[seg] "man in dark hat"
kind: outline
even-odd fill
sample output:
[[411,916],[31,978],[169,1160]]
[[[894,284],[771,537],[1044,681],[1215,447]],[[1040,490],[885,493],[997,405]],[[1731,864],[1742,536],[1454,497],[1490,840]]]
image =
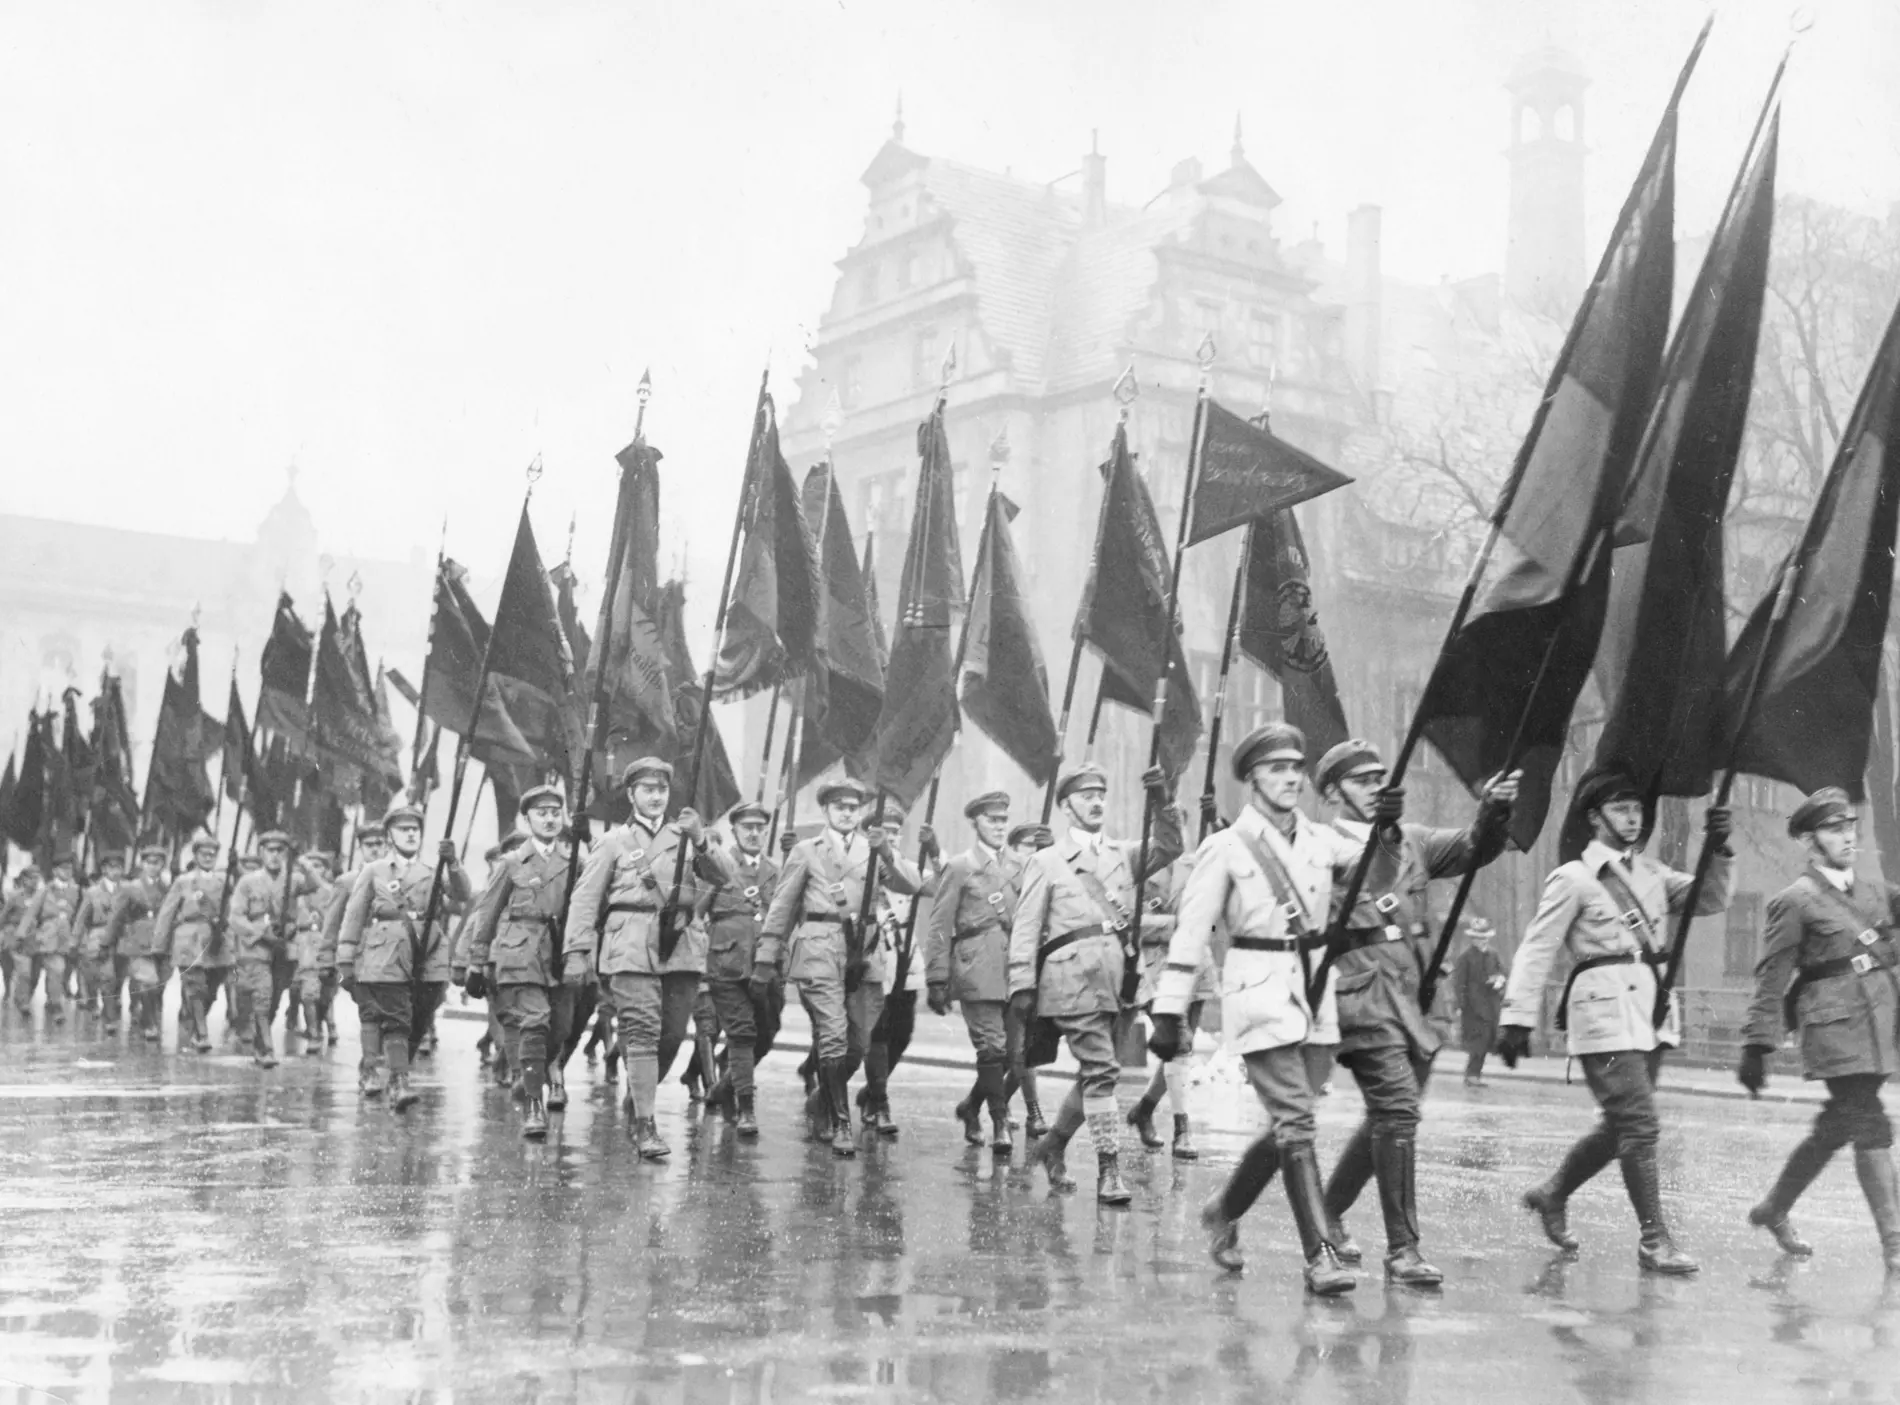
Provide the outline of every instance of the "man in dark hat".
[[[1416,1136],[1421,1100],[1440,1041],[1421,1008],[1421,981],[1435,942],[1429,921],[1428,884],[1484,867],[1502,853],[1520,776],[1515,772],[1486,783],[1471,827],[1454,829],[1400,823],[1404,793],[1387,785],[1387,769],[1376,747],[1360,738],[1337,743],[1323,755],[1313,779],[1321,797],[1338,810],[1329,824],[1362,852],[1376,831],[1371,863],[1354,912],[1340,924],[1342,949],[1334,964],[1341,1041],[1335,1059],[1354,1074],[1367,1111],[1327,1181],[1326,1198],[1331,1240],[1343,1263],[1356,1263],[1361,1253],[1346,1234],[1342,1220],[1370,1178],[1377,1178],[1387,1243],[1386,1280],[1416,1287],[1436,1287],[1443,1274],[1420,1255],[1416,1198]],[[1342,901],[1349,876],[1340,880],[1334,901]]]
[[752,985],[755,999],[768,999],[775,982],[788,978],[797,983],[811,1026],[818,1074],[805,1106],[813,1140],[829,1143],[838,1157],[855,1156],[848,1082],[865,1056],[887,978],[884,935],[873,891],[868,902],[865,892],[875,854],[875,887],[913,895],[923,890],[923,876],[898,850],[881,819],[868,834],[862,827],[866,792],[853,781],[840,781],[821,787],[817,798],[825,814],[826,829],[792,848],[768,908],[755,952]]
[[625,1104],[629,1109],[639,1157],[654,1161],[671,1155],[657,1128],[657,1088],[686,1034],[699,981],[706,965],[707,935],[696,909],[703,892],[734,880],[737,868],[723,850],[710,843],[698,814],[686,806],[672,823],[666,820],[674,769],[665,760],[648,756],[631,762],[620,779],[632,805],[629,823],[606,834],[591,850],[573,895],[565,938],[563,981],[577,990],[598,976],[615,1009],[627,1076]]
[[1142,784],[1157,812],[1146,872],[1139,874],[1140,843],[1110,839],[1105,833],[1108,781],[1104,770],[1088,762],[1059,778],[1056,795],[1067,821],[1068,834],[1028,864],[1007,950],[1010,1000],[1025,1026],[1032,1017],[1050,1022],[1064,1037],[1081,1070],[1047,1134],[1032,1148],[1030,1165],[1042,1164],[1053,1190],[1075,1189],[1065,1164],[1066,1146],[1086,1123],[1097,1154],[1097,1202],[1124,1205],[1133,1197],[1119,1175],[1120,1114],[1116,1093],[1120,1065],[1115,1040],[1128,964],[1136,959],[1133,928],[1141,880],[1166,870],[1183,851],[1181,815],[1171,802],[1165,776],[1157,766],[1144,774]]
[[707,1104],[719,1107],[740,1138],[757,1137],[754,1077],[760,1014],[753,1004],[750,985],[759,934],[778,881],[778,865],[763,852],[771,814],[763,805],[743,801],[726,814],[736,872],[733,881],[716,889],[707,901],[708,950],[705,980],[695,1007],[694,1023],[700,1061],[709,1082],[713,1075],[713,1042],[723,1033],[727,1050],[727,1070],[707,1092]]
[[[147,845],[139,851],[139,872],[119,888],[108,925],[108,942],[118,961],[123,961],[125,977],[129,985],[132,1025],[147,1042],[155,1042],[160,1038],[161,1005],[168,972],[165,961],[165,944],[157,935],[156,919],[168,891],[169,850],[163,845]],[[109,998],[107,1033],[116,1033],[117,994]]]
[[1495,947],[1496,928],[1489,920],[1475,915],[1464,919],[1466,944],[1453,967],[1452,988],[1459,1012],[1461,1044],[1468,1055],[1463,1082],[1467,1088],[1483,1088],[1482,1069],[1497,1033],[1505,983],[1505,967]]
[[1222,1024],[1268,1117],[1269,1127],[1246,1151],[1224,1187],[1200,1212],[1215,1263],[1233,1272],[1242,1269],[1238,1224],[1280,1168],[1301,1242],[1307,1290],[1323,1297],[1345,1293],[1357,1286],[1353,1273],[1341,1264],[1329,1236],[1315,1149],[1314,1093],[1303,1048],[1339,1042],[1333,979],[1329,978],[1315,1006],[1306,995],[1310,973],[1324,952],[1326,918],[1337,878],[1356,865],[1360,849],[1337,830],[1309,821],[1298,806],[1307,780],[1305,736],[1290,724],[1271,721],[1243,738],[1233,751],[1233,773],[1248,789],[1248,801],[1234,821],[1201,844],[1180,899],[1175,930],[1153,1002],[1152,1053],[1170,1060],[1185,1046],[1185,1022],[1202,966],[1218,927],[1228,935],[1222,963]]
[[[1578,1247],[1567,1226],[1568,1197],[1616,1158],[1640,1226],[1639,1264],[1646,1272],[1694,1274],[1700,1265],[1675,1245],[1663,1212],[1657,1154],[1659,1123],[1653,1094],[1664,1048],[1680,1015],[1672,1008],[1663,1034],[1653,1024],[1660,974],[1671,944],[1669,918],[1683,909],[1693,879],[1642,854],[1648,808],[1634,779],[1615,766],[1585,773],[1573,803],[1593,835],[1579,858],[1562,864],[1549,874],[1538,909],[1518,946],[1507,983],[1498,1049],[1508,1065],[1528,1053],[1548,974],[1559,951],[1566,951],[1575,963],[1559,1004],[1558,1021],[1604,1115],[1596,1127],[1575,1143],[1551,1178],[1525,1192],[1524,1205],[1538,1214],[1548,1239],[1567,1253]],[[1728,904],[1732,867],[1729,811],[1712,805],[1704,818],[1708,843],[1715,852],[1695,915],[1723,912]]]
[[959,1004],[976,1058],[976,1082],[955,1109],[969,1144],[980,1146],[984,1141],[980,1117],[985,1106],[990,1113],[992,1149],[1006,1153],[1013,1149],[1007,1122],[1012,1074],[1024,1093],[1027,1133],[1034,1139],[1047,1131],[1039,1103],[1036,1073],[1023,1062],[1024,1026],[1020,1016],[1010,1017],[1008,1001],[1008,938],[1021,894],[1024,860],[1007,847],[1010,798],[1004,791],[993,791],[975,797],[963,808],[976,833],[971,847],[949,859],[940,876],[932,906],[925,955],[928,1006],[935,1014],[946,1014],[952,1001]]
[[177,876],[167,891],[156,921],[156,938],[167,950],[180,979],[179,1049],[208,1053],[212,1048],[208,1025],[212,992],[211,971],[229,964],[219,923],[222,914],[225,876],[217,867],[220,846],[214,836],[201,830],[191,841],[191,866]]
[[240,877],[232,892],[228,923],[235,950],[235,1006],[240,1037],[248,1041],[255,1064],[264,1069],[277,1066],[271,1030],[277,971],[283,951],[290,949],[290,925],[294,920],[294,904],[299,897],[314,891],[315,884],[306,874],[288,870],[289,837],[281,830],[272,830],[258,836],[257,849],[262,866]]
[[[566,819],[565,794],[558,786],[543,784],[522,792],[517,809],[528,825],[528,841],[497,857],[469,926],[465,987],[473,998],[487,998],[506,1032],[509,1051],[517,1052],[525,1098],[524,1139],[541,1140],[548,1135],[548,1109],[566,1106],[564,1082],[560,1080],[558,1057],[573,1026],[577,999],[585,990],[564,985],[557,955],[556,931],[567,894],[569,846],[559,841]],[[561,1091],[558,1105],[549,1096],[556,1087]]]
[[[367,864],[355,879],[340,925],[337,948],[338,982],[358,1006],[362,1043],[358,1091],[372,1098],[388,1092],[391,1111],[402,1111],[420,1097],[410,1084],[411,1043],[420,1016],[413,991],[418,981],[428,978],[438,948],[446,987],[451,925],[471,898],[471,886],[449,837],[440,840],[435,862],[421,861],[424,816],[418,807],[400,802],[383,819],[389,853]],[[433,923],[424,931],[437,864],[444,868],[443,889]]]
[[1766,1066],[1786,1028],[1799,1035],[1804,1078],[1825,1082],[1829,1096],[1806,1138],[1794,1148],[1768,1197],[1748,1211],[1748,1222],[1769,1230],[1784,1253],[1804,1258],[1814,1253],[1788,1220],[1793,1204],[1839,1150],[1851,1142],[1859,1181],[1872,1213],[1890,1281],[1900,1278],[1900,1188],[1891,1151],[1893,1134],[1879,1091],[1900,1058],[1900,955],[1894,936],[1900,886],[1857,875],[1858,813],[1845,790],[1828,786],[1801,802],[1788,822],[1788,833],[1804,847],[1809,867],[1767,904],[1767,939],[1756,969],[1756,990],[1742,1034],[1744,1049],[1737,1077],[1754,1096],[1767,1084]]

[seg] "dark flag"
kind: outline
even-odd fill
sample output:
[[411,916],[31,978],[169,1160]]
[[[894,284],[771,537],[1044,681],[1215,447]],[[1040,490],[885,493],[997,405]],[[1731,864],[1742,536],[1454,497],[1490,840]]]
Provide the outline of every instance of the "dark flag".
[[597,796],[614,790],[618,770],[606,764],[609,756],[618,756],[623,764],[646,751],[669,756],[678,750],[674,689],[699,680],[673,676],[659,619],[660,608],[656,564],[659,548],[659,451],[637,440],[617,456],[621,467],[607,582],[588,661],[606,675],[587,679],[587,697],[602,708],[603,755],[595,758],[602,770],[595,788]]
[[120,679],[102,671],[99,693],[92,702],[93,723],[90,746],[96,768],[90,793],[88,824],[95,854],[124,851],[136,843],[139,807],[132,780],[133,764]]
[[487,684],[480,721],[471,740],[471,753],[488,765],[495,759],[573,775],[572,759],[580,755],[581,740],[572,733],[574,674],[549,584],[524,504],[486,655]]
[[[414,768],[407,794],[411,803],[426,807],[429,796],[441,782],[438,756],[440,739],[443,730],[439,725],[431,728],[427,745]],[[501,832],[506,833],[505,827]]]
[[385,813],[394,797],[405,790],[401,764],[401,740],[395,729],[388,696],[389,690],[387,672],[379,663],[371,690],[375,721],[383,741],[385,764],[380,770],[364,772],[361,798],[366,814],[377,815]]
[[1501,501],[1494,557],[1473,610],[1443,647],[1414,722],[1466,785],[1474,790],[1508,763],[1523,768],[1520,796],[1512,814],[1512,833],[1520,848],[1530,848],[1547,814],[1552,777],[1567,741],[1570,714],[1596,654],[1609,589],[1610,534],[1660,373],[1671,305],[1673,188],[1676,112],[1672,99],[1562,351]]
[[569,561],[564,561],[549,571],[550,581],[555,590],[556,613],[567,643],[575,677],[584,677],[587,673],[591,655],[591,639],[580,619],[576,595],[578,578]]
[[1253,523],[1244,549],[1247,555],[1238,648],[1273,676],[1281,687],[1283,717],[1306,735],[1309,756],[1318,759],[1328,748],[1349,737],[1328,648],[1310,588],[1310,562],[1296,517],[1289,508]]
[[0,876],[4,876],[7,864],[7,843],[11,833],[13,800],[17,786],[17,758],[10,754],[4,769],[0,774]]
[[880,674],[888,675],[890,652],[888,636],[881,615],[881,606],[878,593],[875,560],[875,539],[873,533],[867,532],[860,577],[864,580],[867,613],[870,621]]
[[459,735],[468,731],[476,703],[476,694],[483,656],[488,643],[489,627],[466,587],[466,568],[445,556],[439,560],[429,636],[429,647],[418,704],[421,713],[440,727]]
[[873,741],[884,695],[883,643],[875,613],[875,593],[855,549],[841,494],[835,490],[828,465],[820,464],[807,473],[803,493],[803,512],[819,544],[825,589],[821,602],[820,664],[805,676],[798,781],[803,785],[841,758],[859,756]]
[[280,593],[272,628],[261,657],[261,683],[256,722],[259,729],[284,738],[293,750],[308,752],[309,711],[306,702],[314,654],[314,644],[310,630],[300,619],[288,594]]
[[52,852],[71,851],[77,862],[80,836],[84,833],[96,768],[96,760],[79,721],[76,704],[81,692],[75,687],[68,687],[63,694],[63,727],[58,763],[54,774],[56,803],[53,808],[55,825],[49,838]]
[[1269,429],[1235,414],[1209,397],[1197,480],[1194,489],[1189,545],[1200,543],[1224,532],[1351,483],[1353,479],[1274,435]]
[[208,818],[215,803],[207,773],[203,715],[199,689],[198,642],[195,628],[187,628],[183,635],[184,659],[180,673],[167,672],[148,773],[143,821],[148,830],[173,841],[183,841]]
[[715,674],[714,699],[748,696],[802,673],[812,664],[818,645],[819,584],[816,551],[803,514],[799,489],[780,450],[772,398],[761,392],[741,502],[743,543]]
[[[671,580],[660,591],[658,624],[670,675],[678,680],[672,690],[677,746],[670,758],[675,768],[676,788],[669,808],[674,813],[689,802],[701,816],[710,819],[724,814],[741,799],[741,790],[717,725],[703,706],[703,676],[696,670],[687,645],[683,583]],[[697,780],[697,793],[690,797],[684,793],[696,748],[698,729],[704,717],[711,729]],[[635,758],[629,755],[614,758],[619,765]],[[623,795],[617,801],[624,808]]]
[[39,713],[30,710],[28,727],[17,776],[10,792],[8,808],[0,821],[4,825],[5,835],[16,847],[32,852],[38,849],[45,812],[46,792],[45,738]]
[[278,805],[256,747],[234,678],[230,684],[224,733],[222,776],[224,792],[233,804],[248,809],[259,833],[275,825]]
[[[1900,519],[1900,310],[1895,310],[1800,543],[1782,569],[1777,589],[1756,606],[1728,659],[1725,719],[1735,768],[1811,790],[1837,785],[1861,799],[1892,586],[1896,526]],[[1759,666],[1756,705],[1746,710],[1744,700]]]
[[964,644],[960,699],[964,713],[1040,786],[1046,785],[1060,762],[1060,744],[1050,706],[1047,673],[1036,634],[1021,591],[1021,573],[1009,528],[1017,509],[1005,496],[992,492],[989,497],[970,594],[970,607]]
[[335,787],[345,798],[358,799],[365,776],[378,776],[378,788],[386,793],[400,786],[399,738],[383,728],[376,713],[373,687],[360,634],[360,616],[352,603],[340,619],[326,594],[324,624],[319,637],[311,713],[316,749]]
[[951,465],[941,402],[918,430],[920,469],[907,548],[900,579],[897,625],[885,678],[885,693],[876,730],[874,783],[907,809],[927,786],[953,743],[959,722],[954,681],[954,630],[965,605]]
[[1125,425],[1117,425],[1110,461],[1104,467],[1106,485],[1092,572],[1075,628],[1103,660],[1100,688],[1101,698],[1152,717],[1157,686],[1171,661],[1172,677],[1160,729],[1160,766],[1171,779],[1178,778],[1191,761],[1201,732],[1200,709],[1179,633],[1169,626],[1170,561],[1152,500],[1128,449]]

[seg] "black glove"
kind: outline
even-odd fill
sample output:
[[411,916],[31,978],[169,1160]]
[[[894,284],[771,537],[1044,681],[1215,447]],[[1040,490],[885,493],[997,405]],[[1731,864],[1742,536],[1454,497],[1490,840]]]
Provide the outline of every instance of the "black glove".
[[950,1004],[945,983],[933,982],[928,984],[927,993],[927,1004],[929,1009],[938,1016],[948,1015]]
[[1205,793],[1200,799],[1199,808],[1199,819],[1203,831],[1212,834],[1224,826],[1220,824],[1215,796]]
[[340,988],[354,997],[356,989],[356,981],[353,965],[341,965],[337,968]]
[[1736,1074],[1738,1082],[1749,1092],[1751,1098],[1757,1098],[1769,1081],[1766,1066],[1767,1060],[1773,1050],[1760,1045],[1746,1045],[1743,1050]]
[[590,845],[592,838],[592,834],[590,817],[583,812],[574,816],[570,825],[570,830],[575,842],[582,846]]
[[1728,807],[1718,806],[1710,806],[1705,815],[1705,831],[1708,843],[1720,853],[1729,853],[1728,842],[1732,832],[1732,812]]
[[1171,791],[1166,774],[1159,765],[1148,768],[1142,775],[1141,780],[1142,787],[1158,808],[1165,807],[1171,800]]
[[1397,825],[1403,817],[1405,792],[1403,786],[1386,786],[1378,791],[1374,798],[1372,817],[1375,824],[1383,828]]
[[749,983],[749,994],[755,1006],[769,1006],[776,971],[763,965],[754,967]]
[[1499,1030],[1495,1051],[1508,1067],[1514,1069],[1521,1058],[1528,1057],[1530,1053],[1532,1031],[1529,1027],[1514,1025],[1502,1025]]
[[479,968],[473,968],[468,971],[464,988],[471,997],[479,999],[485,997],[489,992],[489,983],[484,971]]
[[1159,1061],[1165,1063],[1173,1060],[1182,1052],[1183,1032],[1181,1016],[1166,1014],[1151,1014],[1152,1027],[1147,1046],[1149,1051]]
[[779,837],[779,847],[781,854],[789,856],[797,842],[796,837],[789,829]]
[[1012,993],[1008,1003],[1009,1009],[1022,1023],[1034,1017],[1036,1010],[1036,993],[1032,990],[1022,990]]
[[941,846],[933,828],[929,825],[924,825],[920,827],[918,838],[920,856],[926,863],[940,855]]
[[453,840],[446,837],[439,842],[438,849],[438,856],[440,861],[449,866],[453,866],[457,860],[456,846]]

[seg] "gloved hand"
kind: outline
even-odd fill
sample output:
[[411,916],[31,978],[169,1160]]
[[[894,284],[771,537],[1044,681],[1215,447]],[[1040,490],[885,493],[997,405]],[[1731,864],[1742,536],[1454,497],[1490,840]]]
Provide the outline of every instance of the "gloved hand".
[[584,847],[591,844],[592,838],[591,819],[585,812],[574,816],[571,821],[570,828],[571,833],[578,844]]
[[353,996],[356,990],[354,968],[352,964],[343,963],[337,967],[340,988]]
[[754,965],[749,984],[749,994],[754,1004],[762,1006],[769,1004],[773,986],[777,976],[775,968],[762,964]]
[[451,984],[461,988],[466,988],[467,971],[465,967],[458,965],[451,966],[450,976]]
[[452,839],[446,837],[438,844],[438,855],[440,861],[450,866],[454,865],[457,860],[457,851],[455,843]]
[[946,984],[939,982],[928,983],[927,1000],[928,1008],[936,1015],[943,1016],[948,1014],[950,1005]]
[[484,969],[476,968],[468,971],[466,975],[465,988],[470,996],[477,999],[484,998],[489,994],[490,984]]
[[590,983],[592,975],[589,953],[582,951],[563,952],[563,985],[573,990],[584,990]]
[[1180,1015],[1151,1014],[1152,1027],[1147,1046],[1149,1051],[1159,1061],[1165,1063],[1174,1060],[1181,1052],[1184,1032]]
[[1383,828],[1397,825],[1403,817],[1405,792],[1403,786],[1385,786],[1375,794],[1372,814],[1373,822]]
[[1726,806],[1710,806],[1705,815],[1705,831],[1708,843],[1719,853],[1729,854],[1728,842],[1732,833],[1732,811]]
[[1757,1045],[1746,1045],[1743,1050],[1736,1074],[1738,1081],[1749,1093],[1751,1098],[1757,1098],[1769,1082],[1765,1063],[1773,1050]]
[[1199,819],[1203,831],[1211,834],[1225,827],[1220,821],[1215,797],[1211,794],[1204,794],[1199,801]]
[[1166,775],[1159,765],[1148,768],[1142,775],[1141,783],[1144,790],[1158,807],[1165,807],[1171,800],[1170,789]]
[[789,856],[798,841],[793,833],[788,829],[779,837],[779,848],[782,855]]
[[1508,1068],[1514,1069],[1520,1059],[1529,1056],[1532,1031],[1529,1027],[1514,1025],[1502,1025],[1499,1030],[1495,1050]]
[[920,827],[918,838],[920,854],[924,862],[928,863],[940,856],[941,846],[933,827],[927,824]]
[[703,833],[703,822],[696,812],[690,806],[682,809],[676,818],[675,823],[681,834],[696,845],[701,841]]
[[1036,993],[1032,990],[1020,990],[1011,994],[1008,1004],[1009,1010],[1019,1021],[1024,1022],[1033,1017],[1036,1011]]

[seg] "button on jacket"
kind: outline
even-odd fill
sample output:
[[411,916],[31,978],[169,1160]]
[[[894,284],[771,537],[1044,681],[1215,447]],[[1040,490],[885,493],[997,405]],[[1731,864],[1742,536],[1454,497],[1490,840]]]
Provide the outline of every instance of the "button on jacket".
[[216,968],[231,964],[227,946],[215,927],[222,910],[225,879],[222,871],[193,868],[181,873],[170,886],[156,920],[156,937],[161,950],[169,950],[170,957],[177,968]]
[[1766,941],[1756,968],[1756,990],[1742,1034],[1742,1043],[1779,1048],[1784,1027],[1783,998],[1800,968],[1864,956],[1863,970],[1848,969],[1804,983],[1796,1005],[1804,1078],[1821,1079],[1861,1074],[1893,1075],[1900,1060],[1895,1011],[1900,1002],[1900,955],[1894,936],[1894,909],[1900,887],[1856,876],[1848,893],[1839,892],[1813,865],[1768,902]]
[[1337,876],[1357,863],[1359,848],[1336,830],[1295,814],[1291,839],[1284,837],[1257,806],[1249,803],[1229,828],[1207,838],[1197,853],[1178,902],[1175,930],[1153,1004],[1154,1014],[1184,1015],[1193,997],[1201,965],[1211,951],[1220,966],[1221,1027],[1231,1048],[1242,1054],[1307,1042],[1332,1044],[1339,1036],[1333,977],[1329,979],[1316,1010],[1307,1003],[1305,980],[1306,965],[1317,967],[1323,952],[1315,946],[1304,965],[1298,950],[1270,951],[1233,947],[1232,938],[1292,941],[1297,928],[1251,849],[1256,844],[1276,857],[1291,883],[1301,922],[1311,938],[1323,937]]
[[925,955],[927,984],[946,986],[949,1000],[1002,1002],[1008,998],[1008,949],[1012,923],[1021,898],[1026,863],[1008,850],[994,851],[979,843],[950,859],[939,876],[930,912]]
[[732,881],[715,889],[703,901],[708,939],[708,951],[705,973],[709,980],[744,982],[750,978],[764,919],[774,896],[779,877],[777,864],[765,855],[749,856],[734,849],[729,855],[736,871]]
[[[461,867],[451,865],[445,876],[436,919],[430,934],[421,931],[434,878],[435,863],[392,853],[363,867],[352,887],[340,925],[337,946],[337,965],[352,967],[355,978],[365,984],[407,983],[415,979],[448,981],[450,953],[449,929],[454,917],[465,909],[471,891]],[[423,961],[422,971],[415,970],[418,953]]]
[[[565,951],[585,953],[601,975],[699,973],[705,968],[707,937],[703,923],[693,916],[666,960],[660,954],[660,909],[673,898],[674,873],[681,873],[677,902],[691,915],[704,890],[732,880],[733,862],[718,846],[708,843],[697,854],[675,825],[668,822],[655,831],[637,819],[608,833],[588,856],[574,894],[565,935]],[[682,843],[688,846],[687,863],[679,869],[677,856]]]
[[498,858],[468,929],[466,963],[475,969],[492,963],[494,984],[559,986],[562,977],[555,956],[555,934],[567,893],[569,842],[557,840],[543,850],[533,840]]
[[[1549,874],[1538,908],[1520,942],[1506,987],[1502,1024],[1537,1027],[1543,989],[1558,952],[1564,951],[1579,965],[1590,958],[1628,956],[1635,960],[1603,965],[1577,973],[1568,999],[1568,1052],[1572,1055],[1651,1049],[1680,1042],[1673,1010],[1660,1037],[1652,1024],[1658,976],[1642,955],[1661,955],[1674,938],[1669,916],[1679,914],[1692,880],[1689,874],[1673,870],[1639,853],[1625,860],[1607,845],[1592,840],[1579,859],[1561,865]],[[1718,854],[1711,864],[1695,915],[1707,915],[1727,909],[1733,858]],[[1643,921],[1633,926],[1624,921],[1622,906],[1600,879],[1608,865],[1614,865],[1639,904]]]
[[[872,846],[864,835],[854,834],[847,840],[830,828],[796,845],[787,859],[768,908],[755,955],[755,964],[784,969],[791,981],[837,977],[846,945],[841,916],[856,921],[864,911],[863,894]],[[877,886],[912,896],[924,891],[923,875],[892,846],[878,858]],[[866,961],[865,982],[881,984],[890,978],[890,953],[884,928],[874,907],[863,938]]]
[[336,962],[334,929],[328,929],[327,915],[337,896],[337,883],[312,878],[308,886],[295,897],[294,955],[299,973],[320,973],[335,968]]
[[[1348,928],[1354,935],[1376,934],[1379,939],[1341,954],[1335,962],[1335,988],[1341,1037],[1340,1052],[1407,1045],[1428,1056],[1440,1047],[1441,1039],[1424,1018],[1419,1006],[1420,987],[1436,941],[1429,921],[1428,888],[1432,880],[1459,875],[1490,862],[1501,852],[1507,835],[1500,811],[1495,818],[1461,830],[1401,824],[1396,844],[1389,829],[1382,830],[1366,880]],[[1362,852],[1371,826],[1336,817],[1331,826]],[[1337,880],[1334,902],[1343,900],[1351,873]]]

